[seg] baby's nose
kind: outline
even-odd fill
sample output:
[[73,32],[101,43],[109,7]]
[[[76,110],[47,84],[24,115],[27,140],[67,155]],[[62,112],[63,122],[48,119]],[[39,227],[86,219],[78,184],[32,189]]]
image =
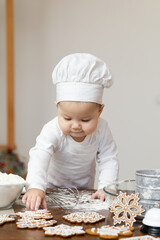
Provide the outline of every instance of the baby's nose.
[[76,121],[74,121],[72,127],[75,129],[81,129],[81,125],[80,122]]

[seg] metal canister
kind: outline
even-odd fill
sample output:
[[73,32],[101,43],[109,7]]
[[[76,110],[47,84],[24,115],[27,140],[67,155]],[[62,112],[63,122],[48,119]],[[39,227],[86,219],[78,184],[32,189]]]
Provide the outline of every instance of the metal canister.
[[149,170],[140,170],[136,171],[136,184],[135,189],[136,193],[139,193],[140,203],[145,211],[149,210],[150,208],[157,207],[160,205],[160,169],[153,169]]

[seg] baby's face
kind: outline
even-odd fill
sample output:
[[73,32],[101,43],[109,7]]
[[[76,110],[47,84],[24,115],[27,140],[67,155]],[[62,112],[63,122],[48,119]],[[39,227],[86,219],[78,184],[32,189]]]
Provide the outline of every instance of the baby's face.
[[57,107],[58,109],[58,119],[59,125],[63,133],[71,136],[75,141],[79,142],[83,141],[85,137],[93,132],[94,132],[97,127],[98,121],[98,119],[103,109],[103,105],[99,105],[95,103],[85,102],[60,102]]

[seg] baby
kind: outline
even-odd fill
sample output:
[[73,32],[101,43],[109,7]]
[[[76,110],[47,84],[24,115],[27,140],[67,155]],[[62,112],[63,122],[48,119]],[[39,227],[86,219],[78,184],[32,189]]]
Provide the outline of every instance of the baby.
[[45,125],[37,138],[36,145],[30,151],[30,158],[28,166],[27,183],[27,191],[22,199],[26,204],[27,210],[38,210],[41,204],[43,208],[47,208],[45,197],[45,192],[47,188],[51,188],[63,186],[68,187],[76,187],[80,189],[86,189],[93,188],[95,171],[95,160],[97,161],[99,169],[99,175],[98,190],[92,195],[92,199],[98,198],[104,201],[105,197],[103,187],[112,182],[118,179],[118,167],[117,150],[116,145],[113,139],[108,125],[106,121],[100,118],[102,112],[104,107],[102,103],[103,90],[105,87],[109,88],[112,84],[112,79],[108,68],[104,62],[91,54],[81,53],[77,53],[66,56],[62,59],[53,70],[52,78],[53,82],[56,86],[56,94],[57,116]]

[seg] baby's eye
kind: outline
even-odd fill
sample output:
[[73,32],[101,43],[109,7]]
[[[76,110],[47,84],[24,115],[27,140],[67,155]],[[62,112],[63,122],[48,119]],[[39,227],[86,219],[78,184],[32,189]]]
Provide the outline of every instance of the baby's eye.
[[85,122],[89,122],[90,120],[89,119],[85,120],[84,119],[80,121]]
[[65,118],[65,117],[63,118],[67,121],[70,121],[72,119],[70,118]]

